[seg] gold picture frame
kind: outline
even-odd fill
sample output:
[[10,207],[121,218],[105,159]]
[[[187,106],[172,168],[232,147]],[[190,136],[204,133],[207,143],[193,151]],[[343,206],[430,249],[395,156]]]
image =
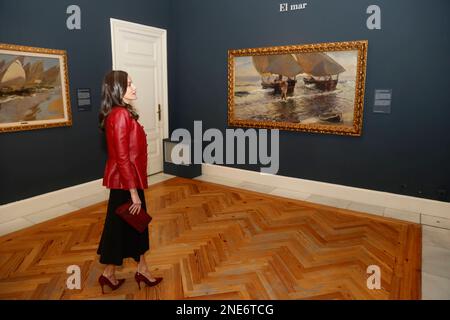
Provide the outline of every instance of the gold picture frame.
[[[362,132],[368,40],[312,44],[228,50],[228,126],[275,129],[354,136],[360,136]],[[303,76],[303,81],[298,79],[299,75]]]
[[72,125],[72,118],[67,59],[67,54],[65,50],[48,49],[0,43],[0,133],[50,128]]

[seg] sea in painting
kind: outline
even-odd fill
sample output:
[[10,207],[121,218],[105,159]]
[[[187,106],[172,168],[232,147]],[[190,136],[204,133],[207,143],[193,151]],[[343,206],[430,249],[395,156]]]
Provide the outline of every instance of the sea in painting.
[[355,98],[355,92],[357,77],[357,66],[358,51],[343,51],[257,56],[235,57],[234,115],[234,119],[239,120],[281,122],[286,122],[299,124],[329,124],[335,126],[352,126],[354,118]]
[[64,118],[64,105],[63,94],[61,84],[60,59],[43,57],[15,55],[0,53],[0,125],[4,124],[22,122],[60,119]]

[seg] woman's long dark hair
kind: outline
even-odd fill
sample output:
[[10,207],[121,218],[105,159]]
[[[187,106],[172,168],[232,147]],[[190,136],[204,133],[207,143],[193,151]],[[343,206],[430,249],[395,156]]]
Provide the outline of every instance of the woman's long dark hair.
[[138,121],[139,116],[134,108],[129,104],[123,102],[123,98],[126,92],[128,85],[128,74],[123,71],[110,71],[104,78],[102,86],[102,96],[101,107],[99,115],[99,125],[100,129],[105,130],[105,122],[106,118],[111,111],[113,107],[117,106],[125,108],[129,111],[134,119]]

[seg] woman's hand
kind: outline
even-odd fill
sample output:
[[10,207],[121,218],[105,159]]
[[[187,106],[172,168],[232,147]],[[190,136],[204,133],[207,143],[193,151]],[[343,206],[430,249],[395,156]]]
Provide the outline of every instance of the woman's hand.
[[141,206],[142,204],[137,191],[136,189],[131,189],[130,191],[133,204],[129,207],[130,214],[134,215],[139,213],[141,209]]

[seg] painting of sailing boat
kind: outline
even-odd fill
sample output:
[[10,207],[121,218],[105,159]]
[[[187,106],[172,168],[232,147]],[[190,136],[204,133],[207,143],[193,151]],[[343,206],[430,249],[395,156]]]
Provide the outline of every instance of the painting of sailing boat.
[[265,128],[361,136],[368,41],[345,42],[250,49],[230,50],[228,62],[229,82],[228,121],[230,126]]
[[12,45],[0,44],[0,132],[17,131],[72,125],[71,116],[67,69],[67,59],[65,51]]

